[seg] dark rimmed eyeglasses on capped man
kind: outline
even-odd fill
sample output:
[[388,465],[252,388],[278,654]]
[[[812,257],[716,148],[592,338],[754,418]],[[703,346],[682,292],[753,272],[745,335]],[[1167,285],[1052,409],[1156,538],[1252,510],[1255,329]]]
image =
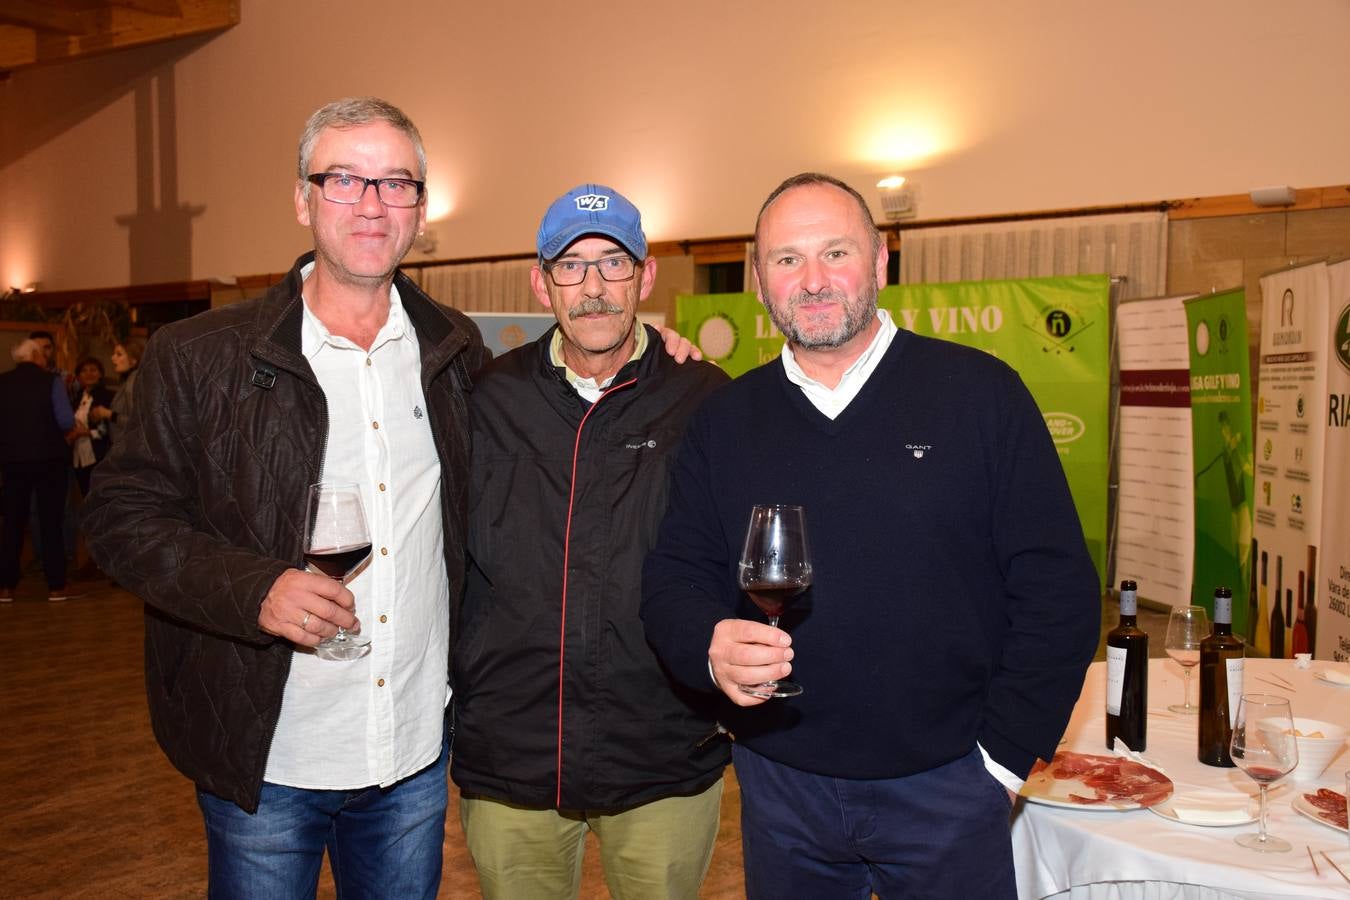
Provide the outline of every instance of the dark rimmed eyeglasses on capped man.
[[594,266],[604,281],[611,282],[623,282],[633,278],[637,264],[631,256],[618,254],[589,261],[579,259],[567,258],[544,264],[540,267],[548,273],[556,286],[573,286],[581,283],[585,280],[589,268]]
[[307,181],[320,187],[324,199],[332,202],[350,205],[360,203],[368,186],[375,184],[379,200],[387,206],[396,207],[414,207],[420,201],[425,185],[424,181],[402,178],[368,178],[344,172],[324,172],[307,175]]

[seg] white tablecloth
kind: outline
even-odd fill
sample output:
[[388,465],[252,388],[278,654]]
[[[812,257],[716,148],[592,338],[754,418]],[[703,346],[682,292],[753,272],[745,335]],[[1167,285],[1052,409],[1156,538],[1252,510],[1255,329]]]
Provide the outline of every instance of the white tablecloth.
[[[1025,900],[1055,896],[1107,900],[1128,898],[1206,900],[1214,898],[1350,897],[1350,886],[1318,855],[1321,877],[1315,875],[1305,847],[1325,851],[1350,875],[1350,844],[1343,833],[1305,818],[1290,807],[1293,797],[1325,785],[1343,792],[1350,754],[1344,747],[1319,780],[1309,781],[1282,780],[1271,789],[1268,829],[1295,846],[1288,853],[1258,853],[1235,844],[1234,837],[1257,826],[1202,827],[1169,821],[1149,811],[1079,811],[1019,801],[1012,827],[1019,896]],[[1196,760],[1197,718],[1169,713],[1167,705],[1182,702],[1182,670],[1172,660],[1150,659],[1148,736],[1145,756],[1166,770],[1180,795],[1195,790],[1256,793],[1255,783],[1239,770],[1204,766]],[[1311,670],[1298,670],[1288,661],[1249,659],[1246,663],[1246,693],[1260,691],[1289,697],[1294,715],[1350,725],[1350,688],[1327,684],[1313,677],[1315,671],[1333,667],[1350,676],[1350,665],[1313,661]],[[1105,755],[1104,691],[1105,663],[1095,663],[1090,669],[1061,749]],[[1274,672],[1294,684],[1294,692],[1281,690],[1261,680]],[[1198,680],[1192,680],[1192,702],[1198,702]]]

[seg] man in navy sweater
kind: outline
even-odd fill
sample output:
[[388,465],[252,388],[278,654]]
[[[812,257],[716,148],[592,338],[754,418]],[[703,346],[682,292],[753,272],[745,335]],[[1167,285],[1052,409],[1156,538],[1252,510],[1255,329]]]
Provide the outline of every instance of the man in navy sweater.
[[[692,688],[720,689],[731,702],[723,719],[735,735],[734,762],[741,787],[746,886],[749,897],[1015,897],[1008,819],[1013,791],[1039,758],[1052,757],[1098,640],[1100,591],[1057,454],[1036,405],[1015,372],[989,354],[898,330],[875,300],[885,282],[887,250],[860,195],[835,178],[809,173],[787,180],[767,198],[756,225],[757,293],[788,342],[780,359],[753,370],[712,396],[690,423],[673,477],[670,505],[644,572],[643,618],[648,639],[674,677]],[[769,627],[736,586],[736,568],[750,508],[763,503],[799,504],[805,507],[815,582],[782,617],[783,631]],[[798,698],[767,700],[739,689],[791,673],[805,690]]]

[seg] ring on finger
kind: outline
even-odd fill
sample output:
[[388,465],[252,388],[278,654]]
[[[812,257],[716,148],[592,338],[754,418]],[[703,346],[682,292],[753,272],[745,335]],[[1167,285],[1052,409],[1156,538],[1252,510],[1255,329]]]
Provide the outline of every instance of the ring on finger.
[[301,630],[307,630],[307,624],[311,617],[311,612],[307,611],[304,616],[300,624]]

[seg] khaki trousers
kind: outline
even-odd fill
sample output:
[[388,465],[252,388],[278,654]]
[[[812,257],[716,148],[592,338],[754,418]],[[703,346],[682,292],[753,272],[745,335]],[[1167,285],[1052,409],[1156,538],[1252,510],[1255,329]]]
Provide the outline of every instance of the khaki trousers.
[[598,839],[606,884],[614,900],[695,900],[710,863],[718,829],[723,783],[722,779],[694,796],[665,798],[617,812],[528,809],[483,797],[460,797],[460,816],[468,848],[476,866],[484,900],[565,900],[578,897],[586,832],[593,831]]

